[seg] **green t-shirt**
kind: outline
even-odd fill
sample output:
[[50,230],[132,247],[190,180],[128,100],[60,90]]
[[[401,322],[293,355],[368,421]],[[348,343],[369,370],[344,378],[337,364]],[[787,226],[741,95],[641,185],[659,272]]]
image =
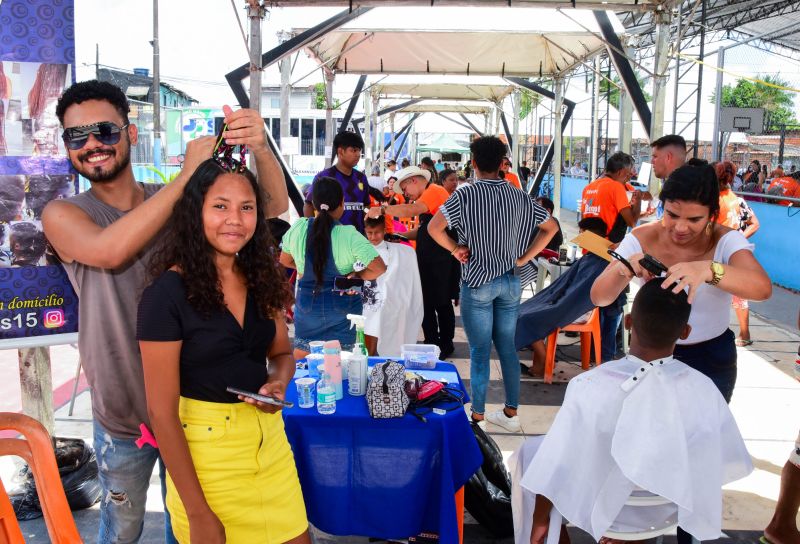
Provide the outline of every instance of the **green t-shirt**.
[[[356,261],[366,265],[380,255],[370,242],[351,225],[335,225],[332,232],[332,248],[335,266],[340,274],[348,274],[353,271],[353,265]],[[282,238],[282,250],[293,257],[299,275],[303,275],[304,271],[308,225],[308,218],[301,218],[295,222]]]

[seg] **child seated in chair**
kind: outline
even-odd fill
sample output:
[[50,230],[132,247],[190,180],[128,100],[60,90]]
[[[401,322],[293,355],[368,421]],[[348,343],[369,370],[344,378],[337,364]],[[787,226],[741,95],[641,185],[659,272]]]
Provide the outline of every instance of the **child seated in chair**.
[[[532,458],[520,481],[529,512],[515,504],[516,543],[547,544],[558,542],[559,535],[547,537],[549,521],[554,508],[568,521],[591,534],[597,541],[606,533],[624,533],[628,542],[668,523],[677,524],[698,539],[711,541],[721,536],[722,504],[721,487],[752,472],[751,461],[729,408],[709,378],[672,357],[675,341],[688,336],[690,307],[685,291],[675,294],[661,286],[663,279],[653,279],[639,290],[625,325],[632,330],[630,354],[571,379],[563,405],[535,454],[527,442],[515,456]],[[665,500],[657,507],[629,507],[633,495]]]

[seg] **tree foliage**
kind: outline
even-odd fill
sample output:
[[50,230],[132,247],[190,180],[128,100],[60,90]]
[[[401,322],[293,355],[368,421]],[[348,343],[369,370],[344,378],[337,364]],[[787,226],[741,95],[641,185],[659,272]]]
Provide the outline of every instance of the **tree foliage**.
[[[314,109],[327,109],[326,91],[324,83],[318,83],[314,85],[314,91],[315,95],[314,100]],[[340,101],[338,99],[334,99],[332,109],[338,109],[340,105]]]
[[[761,108],[765,109],[765,130],[776,130],[785,124],[798,124],[794,114],[794,96],[792,92],[745,79],[738,79],[735,84],[727,84],[722,87],[721,107]],[[767,75],[756,79],[779,86],[786,87],[790,84],[778,76]],[[714,92],[710,99],[711,103],[716,104],[716,95]]]
[[[601,78],[600,83],[600,95],[605,97],[607,92],[610,105],[619,111],[620,103],[621,89],[623,85],[620,78],[616,75],[612,76],[613,85],[605,78]],[[649,102],[653,99],[644,89],[644,78],[640,73],[636,72],[635,75],[640,87],[643,89],[643,93],[646,101]]]
[[542,102],[542,96],[527,89],[522,89],[520,95],[520,100],[519,119],[523,120]]

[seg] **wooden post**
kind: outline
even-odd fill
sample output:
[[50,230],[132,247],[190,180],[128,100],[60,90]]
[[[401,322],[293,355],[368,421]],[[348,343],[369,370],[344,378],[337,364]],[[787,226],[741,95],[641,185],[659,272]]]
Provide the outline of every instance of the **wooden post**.
[[54,435],[54,425],[53,394],[49,347],[19,349],[19,364],[22,404],[23,413],[39,421],[47,430],[51,437]]

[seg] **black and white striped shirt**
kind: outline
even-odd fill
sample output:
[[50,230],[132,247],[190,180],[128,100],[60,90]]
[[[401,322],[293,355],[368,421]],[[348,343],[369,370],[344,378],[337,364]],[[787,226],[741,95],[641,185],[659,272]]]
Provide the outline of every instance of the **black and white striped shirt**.
[[[479,179],[469,186],[459,188],[440,208],[449,226],[457,232],[459,244],[469,247],[470,257],[466,264],[462,264],[462,281],[472,288],[476,288],[514,269],[516,261],[529,247],[534,229],[549,218],[548,212],[536,203],[532,197],[503,180],[491,180]],[[520,270],[521,285],[526,285],[536,279],[536,267],[531,262]]]

